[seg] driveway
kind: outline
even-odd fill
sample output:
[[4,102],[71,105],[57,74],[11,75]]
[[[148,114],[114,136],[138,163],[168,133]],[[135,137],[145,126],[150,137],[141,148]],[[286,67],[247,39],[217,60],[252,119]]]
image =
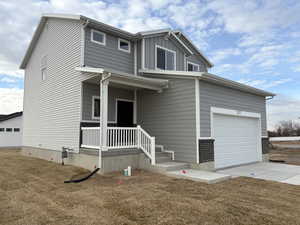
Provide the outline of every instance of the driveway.
[[262,162],[264,163],[259,163],[251,164],[220,170],[216,171],[219,173],[227,174],[232,176],[235,177],[242,176],[255,178],[273,181],[277,181],[279,182],[292,184],[296,185],[300,185],[300,166],[291,165],[276,163]]

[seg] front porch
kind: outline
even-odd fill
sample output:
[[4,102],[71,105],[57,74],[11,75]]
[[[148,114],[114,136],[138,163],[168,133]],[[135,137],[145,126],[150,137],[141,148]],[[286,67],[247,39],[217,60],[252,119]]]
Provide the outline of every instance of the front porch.
[[168,84],[167,80],[148,78],[126,74],[114,71],[107,71],[103,69],[91,68],[84,67],[75,69],[82,72],[88,78],[82,82],[82,104],[80,148],[89,149],[89,152],[93,152],[99,155],[99,167],[101,167],[101,156],[112,154],[120,154],[123,152],[129,153],[131,152],[140,151],[145,154],[153,166],[156,162],[155,151],[156,146],[155,137],[147,133],[141,126],[137,125],[137,113],[136,100],[138,91],[144,89],[156,92],[161,92]]

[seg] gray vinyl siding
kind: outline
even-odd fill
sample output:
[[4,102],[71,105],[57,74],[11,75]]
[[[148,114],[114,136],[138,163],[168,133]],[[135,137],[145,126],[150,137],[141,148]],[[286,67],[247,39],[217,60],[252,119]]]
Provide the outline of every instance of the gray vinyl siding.
[[171,150],[175,152],[175,160],[196,163],[196,134],[195,111],[195,81],[192,79],[169,79],[169,88],[164,90],[162,93],[144,90],[138,91],[138,98],[137,105],[138,117],[137,115],[138,122],[149,134],[156,137],[156,144],[163,145],[166,150]]
[[267,135],[266,116],[266,106],[264,97],[236,90],[230,88],[217,85],[202,81],[200,81],[200,133],[201,137],[211,137],[210,110],[211,107],[217,107],[236,110],[251,112],[260,113],[261,115],[262,135],[265,136]]
[[[186,61],[187,64],[188,61],[199,65],[200,69],[200,72],[207,72],[207,68],[203,61],[201,60],[199,56],[193,55],[192,55],[186,58],[187,63]],[[187,66],[186,69],[187,71]]]
[[[81,111],[81,81],[87,78],[73,68],[80,66],[81,32],[81,26],[79,22],[74,20],[65,20],[50,18],[43,30],[25,70],[24,110],[23,146],[27,146],[36,147],[54,150],[60,150],[63,146],[72,148],[79,151],[79,131]],[[47,54],[47,80],[41,81],[41,57]]]
[[113,69],[123,72],[133,74],[134,72],[134,45],[131,41],[131,49],[130,53],[125,52],[118,49],[118,37],[110,35],[111,34],[106,34],[106,45],[102,45],[95,43],[91,41],[91,29],[86,27],[85,32],[85,38],[84,59],[84,63],[86,66],[102,68],[102,67],[106,68]]
[[[134,100],[134,91],[130,90],[122,89],[121,88],[109,87],[108,92],[108,122],[111,123],[115,123],[117,122],[115,117],[116,109],[116,101],[119,97],[121,99]],[[83,83],[82,86],[82,120],[86,120],[88,121],[93,120],[92,117],[92,96],[99,96],[100,92],[100,90],[99,85],[92,84],[88,83]]]
[[155,46],[158,45],[165,48],[175,51],[176,51],[176,70],[180,70],[183,71],[184,69],[184,54],[181,49],[180,49],[170,40],[165,40],[164,36],[159,36],[155,37],[150,37],[145,39],[145,68],[148,69],[154,70],[155,68]]

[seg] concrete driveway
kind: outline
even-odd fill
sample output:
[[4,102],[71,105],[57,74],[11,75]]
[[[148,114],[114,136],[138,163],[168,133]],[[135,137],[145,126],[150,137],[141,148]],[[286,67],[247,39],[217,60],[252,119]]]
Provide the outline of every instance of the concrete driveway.
[[230,175],[234,177],[239,176],[243,176],[274,181],[278,181],[279,182],[292,184],[296,185],[300,185],[300,166],[291,165],[275,163],[266,162],[251,164],[231,168],[219,170],[216,172]]

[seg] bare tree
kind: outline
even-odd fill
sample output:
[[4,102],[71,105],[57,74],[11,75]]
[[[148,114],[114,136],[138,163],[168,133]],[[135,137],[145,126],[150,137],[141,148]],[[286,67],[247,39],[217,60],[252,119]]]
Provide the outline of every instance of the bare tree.
[[288,121],[281,121],[278,123],[274,132],[268,132],[273,136],[300,136],[300,123],[296,123],[291,120],[286,120]]

